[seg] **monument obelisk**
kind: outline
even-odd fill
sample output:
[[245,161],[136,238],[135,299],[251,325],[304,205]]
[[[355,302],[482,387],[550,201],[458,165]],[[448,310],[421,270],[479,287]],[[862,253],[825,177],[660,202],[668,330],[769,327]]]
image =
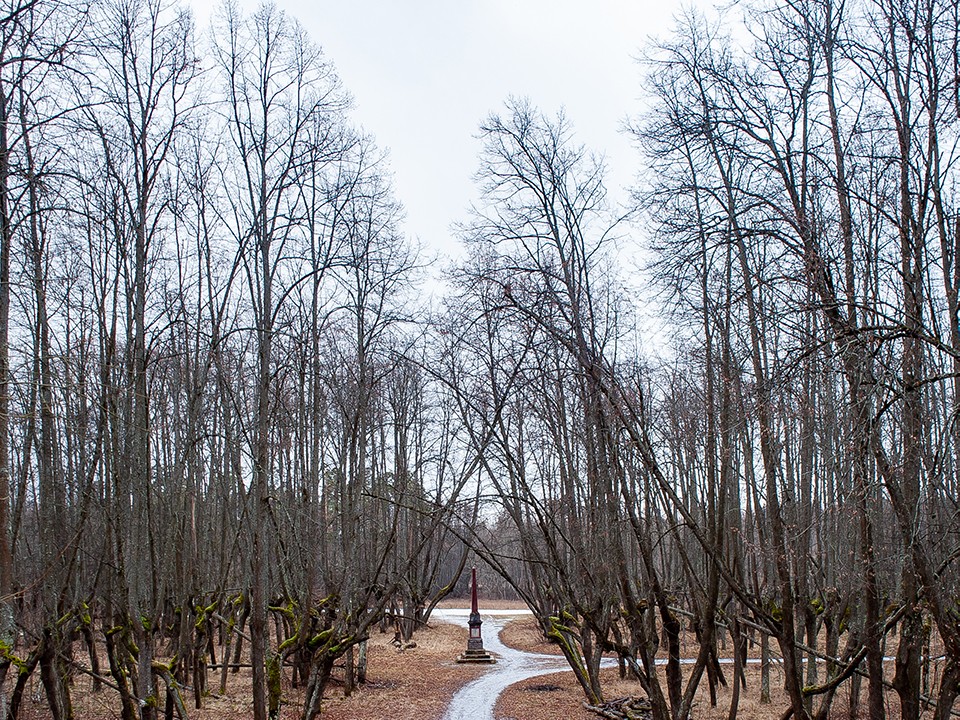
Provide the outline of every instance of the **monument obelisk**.
[[471,613],[468,620],[469,632],[466,651],[458,657],[457,663],[494,663],[495,659],[484,650],[481,634],[481,621],[478,609],[478,598],[476,572],[475,566],[472,570],[472,598]]

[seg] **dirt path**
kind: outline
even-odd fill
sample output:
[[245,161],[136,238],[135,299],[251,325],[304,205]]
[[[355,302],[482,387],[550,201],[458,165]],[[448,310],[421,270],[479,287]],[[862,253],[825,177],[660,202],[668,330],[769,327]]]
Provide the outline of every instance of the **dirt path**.
[[[481,615],[483,621],[482,630],[485,649],[497,657],[497,664],[489,665],[489,671],[462,687],[454,696],[443,720],[494,720],[494,708],[501,693],[512,684],[532,677],[570,670],[563,657],[525,652],[505,646],[499,639],[499,632],[507,622],[530,612],[514,611],[492,611]],[[467,611],[437,610],[432,617],[467,628]]]

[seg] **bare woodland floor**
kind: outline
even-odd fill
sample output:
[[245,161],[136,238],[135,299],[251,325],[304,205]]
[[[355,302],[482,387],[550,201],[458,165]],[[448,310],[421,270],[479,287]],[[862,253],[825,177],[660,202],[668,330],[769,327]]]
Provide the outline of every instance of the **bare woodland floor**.
[[[331,720],[440,720],[455,690],[484,671],[482,667],[458,665],[454,662],[465,644],[464,629],[448,624],[436,623],[419,631],[415,637],[416,647],[400,652],[391,643],[394,634],[374,632],[368,644],[368,682],[348,698],[344,698],[340,671],[328,688],[323,704],[322,717]],[[245,668],[229,676],[226,696],[211,694],[204,698],[202,709],[194,709],[192,692],[185,692],[185,701],[190,720],[217,720],[252,718],[250,669]],[[89,678],[81,675],[75,679],[72,692],[76,720],[111,720],[119,717],[118,695],[107,687],[93,694]],[[30,696],[22,706],[20,716],[24,720],[39,720],[47,718],[49,714],[37,671],[35,682],[31,682]],[[302,689],[291,687],[288,673],[284,676],[282,720],[292,720],[302,713]],[[214,691],[219,690],[219,674],[211,670],[209,682]]]
[[[557,673],[525,680],[509,687],[498,701],[495,714],[497,720],[597,720],[598,716],[582,708],[583,694],[571,673]],[[736,718],[740,720],[764,720],[781,717],[789,702],[782,689],[783,679],[775,663],[771,669],[771,703],[759,704],[760,672],[758,665],[748,666],[746,673],[746,688],[741,689]],[[559,648],[543,639],[533,618],[521,618],[507,625],[501,634],[501,641],[512,647],[540,653],[559,654]],[[699,687],[697,700],[691,715],[694,720],[727,720],[733,687],[718,686],[716,707],[711,706],[708,686],[705,677]],[[605,697],[611,699],[645,694],[637,681],[620,679],[617,669],[603,670],[601,674]],[[831,710],[831,720],[850,719],[848,684],[838,691]],[[889,690],[886,694],[887,717],[893,719],[899,717],[899,702],[895,693]],[[858,718],[867,718],[866,682],[864,680]],[[693,657],[697,649],[691,644],[686,644],[684,657]],[[759,657],[758,648],[751,646],[748,653],[751,658]],[[732,667],[724,666],[728,682],[732,684]],[[893,669],[891,662],[888,672],[891,677]]]
[[[501,697],[496,706],[496,720],[553,720],[557,718],[568,720],[597,720],[598,716],[585,710],[582,705],[583,693],[570,673],[559,673],[526,680],[511,686]],[[764,720],[780,718],[787,705],[787,697],[778,686],[779,679],[774,672],[771,677],[771,704],[759,704],[759,669],[750,668],[747,673],[747,688],[742,690],[736,717],[740,720]],[[698,701],[690,716],[697,720],[724,720],[728,718],[731,693],[729,688],[719,687],[717,695],[717,707],[711,707],[705,681],[698,694]],[[617,669],[601,671],[605,698],[610,699],[644,694],[638,682],[619,680]],[[830,717],[837,719],[850,717],[847,710],[847,693],[839,693],[836,699]],[[887,718],[898,718],[899,705],[895,695],[888,692]],[[865,693],[861,700],[861,711],[857,718],[867,718]]]
[[[373,632],[368,645],[368,683],[346,698],[338,674],[327,690],[321,717],[335,720],[440,720],[455,690],[485,671],[485,667],[457,665],[455,661],[465,642],[463,628],[442,623],[434,623],[415,634],[416,647],[400,652],[391,643],[394,634]],[[495,713],[497,720],[596,720],[597,716],[582,708],[583,694],[570,672],[535,677],[510,686],[498,701]],[[190,720],[222,720],[252,717],[249,668],[230,674],[226,695],[211,694],[204,698],[202,709],[194,709],[192,693],[184,693]],[[742,690],[736,717],[742,720],[761,720],[780,717],[787,704],[777,666],[771,670],[771,704],[759,705],[759,667],[752,666],[747,669],[747,687]],[[88,677],[77,675],[72,694],[77,720],[105,720],[119,717],[117,694],[107,687],[94,694]],[[502,642],[517,649],[559,655],[558,648],[544,640],[531,616],[511,621],[500,634]],[[716,707],[711,707],[707,685],[704,679],[691,717],[698,720],[724,720],[728,717],[731,688],[718,687]],[[616,668],[602,672],[605,696],[610,699],[644,693],[637,682],[619,679]],[[41,720],[49,715],[37,672],[20,715],[25,720]],[[284,679],[282,720],[298,718],[302,710],[302,690],[290,686],[288,673]],[[835,700],[831,718],[849,718],[847,690],[842,689]],[[899,707],[895,693],[887,692],[887,717],[897,718]],[[520,609],[522,604],[509,602],[484,603],[489,609]],[[209,684],[215,690],[219,689],[219,675],[211,670]],[[866,717],[866,695],[863,691],[860,717]],[[463,602],[449,601],[445,607],[463,607]]]

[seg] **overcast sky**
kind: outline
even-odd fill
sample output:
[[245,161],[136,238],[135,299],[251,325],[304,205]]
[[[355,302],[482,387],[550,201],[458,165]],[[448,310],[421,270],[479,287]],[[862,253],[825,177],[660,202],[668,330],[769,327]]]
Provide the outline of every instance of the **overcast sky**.
[[[428,252],[456,254],[450,224],[463,219],[476,193],[472,178],[477,166],[479,123],[492,111],[499,111],[508,95],[526,97],[551,116],[563,106],[579,140],[608,159],[611,187],[630,184],[638,164],[638,155],[621,129],[626,118],[639,112],[640,70],[635,58],[651,36],[665,34],[682,6],[680,0],[392,0],[275,0],[278,6],[301,22],[335,67],[354,100],[353,121],[375,136],[380,146],[389,149],[397,194],[406,209],[405,234],[420,240]],[[196,0],[201,32],[206,30],[210,12]],[[254,0],[242,0],[241,5],[250,10],[260,4]]]

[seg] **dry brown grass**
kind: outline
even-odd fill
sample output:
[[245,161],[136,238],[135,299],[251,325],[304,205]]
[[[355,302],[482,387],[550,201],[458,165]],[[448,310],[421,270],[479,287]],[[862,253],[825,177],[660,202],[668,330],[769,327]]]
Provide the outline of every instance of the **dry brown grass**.
[[[501,696],[495,708],[496,720],[595,720],[599,717],[583,708],[584,694],[569,671],[529,679],[509,687]],[[771,677],[772,703],[759,704],[759,669],[749,668],[747,674],[747,686],[741,693],[736,716],[737,720],[769,720],[781,717],[787,705],[785,693],[776,686],[779,680],[774,672]],[[705,680],[701,685],[691,716],[692,720],[724,720],[728,718],[731,693],[729,688],[718,687],[716,707],[711,707]],[[646,695],[637,681],[619,680],[617,669],[601,671],[602,684],[606,698]],[[849,718],[847,693],[842,691],[835,700],[829,716],[836,720]],[[888,691],[886,695],[886,716],[891,719],[899,716],[899,705],[895,694]],[[867,718],[865,684],[861,696],[859,718]]]
[[531,616],[525,616],[513,620],[505,625],[500,634],[500,640],[509,647],[530,652],[554,655],[562,655],[560,648],[557,644],[550,642],[544,637],[536,620]]
[[[598,716],[583,709],[583,693],[571,672],[562,672],[528,679],[511,686],[500,696],[495,709],[496,720],[597,720]],[[768,720],[781,717],[789,702],[782,688],[783,679],[775,664],[771,669],[771,704],[759,704],[760,671],[758,666],[748,666],[746,674],[746,687],[741,690],[736,716],[738,720]],[[534,652],[559,654],[559,649],[544,639],[534,619],[529,616],[510,622],[501,633],[501,640],[511,647]],[[705,677],[699,687],[691,718],[695,720],[727,720],[732,694],[732,687],[717,686],[716,706],[711,706],[708,684]],[[635,680],[621,680],[616,669],[601,671],[601,681],[606,698],[646,695]],[[849,718],[848,692],[845,686],[838,694],[831,709],[831,719]],[[887,691],[886,696],[887,718],[896,718],[899,714],[899,704],[895,693]],[[865,681],[861,696],[859,717],[866,718],[866,685]],[[733,669],[724,665],[724,671],[731,675]]]
[[[322,717],[326,720],[439,720],[456,690],[484,671],[482,666],[458,665],[455,660],[465,647],[466,630],[444,623],[433,623],[415,635],[416,647],[399,652],[391,643],[394,633],[374,633],[368,644],[368,684],[359,688],[348,698],[343,696],[342,671],[338,670],[327,689],[322,708]],[[228,675],[227,693],[223,696],[212,694],[204,697],[202,709],[194,709],[193,692],[184,692],[184,699],[190,720],[232,720],[252,717],[251,678],[249,667]],[[112,720],[120,717],[118,696],[112,689],[104,688],[98,693],[92,693],[90,678],[79,674],[75,679],[71,694],[77,720]],[[39,685],[39,670],[31,680],[30,698],[24,700],[20,715],[23,720],[44,720],[50,716],[45,697]],[[303,689],[291,687],[288,671],[284,674],[282,720],[293,720],[301,716],[303,704]],[[219,671],[210,670],[209,685],[215,691],[219,689]]]
[[[434,623],[416,633],[417,647],[399,653],[391,643],[393,632],[372,635],[368,650],[368,683],[345,699],[341,683],[336,681],[327,688],[322,717],[329,720],[440,720],[455,690],[487,670],[484,666],[456,665],[455,660],[465,645],[465,629],[448,624]],[[570,671],[533,678],[511,686],[499,699],[496,709],[497,720],[596,720],[597,716],[582,709],[583,694]],[[192,692],[185,697],[190,720],[221,720],[251,718],[250,669],[244,669],[230,676],[226,696],[205,696],[202,709],[194,709]],[[750,666],[747,673],[747,688],[741,692],[738,720],[765,720],[779,717],[786,706],[781,677],[775,665],[771,672],[772,704],[759,705],[759,667]],[[88,678],[78,674],[72,692],[77,720],[111,720],[119,717],[117,693],[107,688],[94,695]],[[558,647],[544,640],[533,617],[521,617],[507,624],[500,639],[512,647],[533,652],[559,654]],[[696,720],[727,720],[732,689],[719,686],[716,707],[711,707],[706,681],[702,682],[692,717]],[[25,720],[42,720],[50,716],[37,674],[31,680],[30,698],[26,699],[20,715]],[[605,695],[610,698],[644,694],[637,681],[620,680],[615,669],[601,673]],[[290,687],[289,673],[285,676],[282,720],[295,720],[302,711],[302,689]],[[833,718],[846,718],[848,699],[845,689],[834,702]],[[887,692],[887,717],[896,718],[899,710],[895,694]],[[523,609],[522,603],[484,603],[485,608]],[[211,670],[209,683],[214,690],[219,687],[219,675]],[[462,599],[445,603],[446,607],[464,607]],[[861,700],[861,715],[865,717],[865,688]]]
[[440,720],[456,689],[484,672],[483,666],[456,665],[456,657],[464,650],[466,633],[464,629],[448,624],[437,623],[418,632],[414,639],[418,646],[400,653],[391,645],[381,642],[370,645],[368,684],[348,698],[343,698],[342,693],[333,692],[323,707],[323,717],[332,720]]

